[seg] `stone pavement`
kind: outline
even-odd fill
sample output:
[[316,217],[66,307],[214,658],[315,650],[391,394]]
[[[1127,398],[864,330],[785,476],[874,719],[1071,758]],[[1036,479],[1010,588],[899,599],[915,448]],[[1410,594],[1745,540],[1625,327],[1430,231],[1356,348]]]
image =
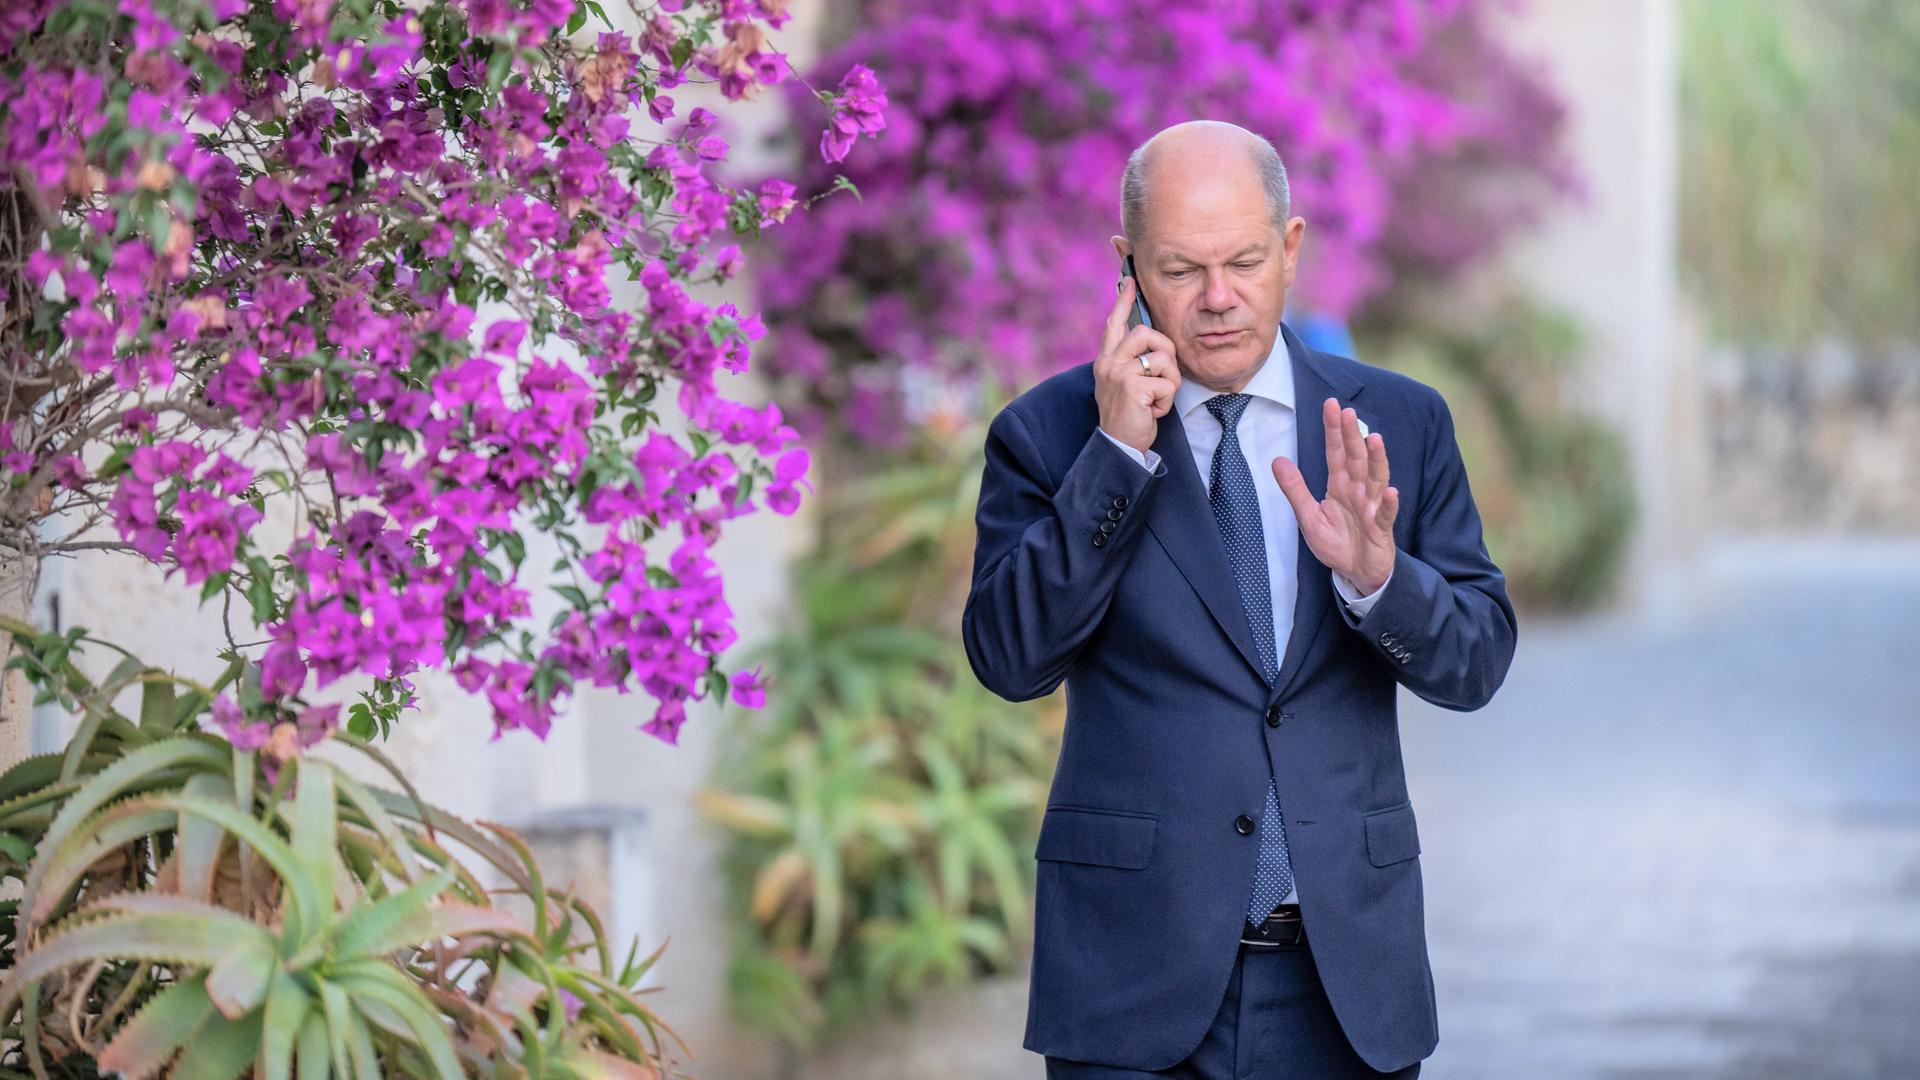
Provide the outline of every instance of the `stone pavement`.
[[[1450,713],[1402,693],[1403,742],[1418,820],[1442,1036],[1423,1080],[1652,1080],[1656,1078],[1920,1078],[1920,541],[1721,541],[1680,579],[1657,586],[1648,609],[1629,615],[1558,621],[1523,616],[1515,667],[1493,703],[1476,713]],[[1040,1077],[1040,1059],[1022,1050],[1025,978],[1007,978],[969,994],[939,995],[908,1025],[871,1028],[803,1072],[808,1077]]]
[[1920,634],[1920,543],[1834,541],[1722,543],[1683,580],[1662,586],[1660,611],[1562,624],[1523,621],[1516,665],[1496,701],[1477,714],[1451,714],[1416,701],[1402,709],[1403,742],[1422,834],[1430,944],[1440,1002],[1441,1040],[1424,1078],[1920,1077]]

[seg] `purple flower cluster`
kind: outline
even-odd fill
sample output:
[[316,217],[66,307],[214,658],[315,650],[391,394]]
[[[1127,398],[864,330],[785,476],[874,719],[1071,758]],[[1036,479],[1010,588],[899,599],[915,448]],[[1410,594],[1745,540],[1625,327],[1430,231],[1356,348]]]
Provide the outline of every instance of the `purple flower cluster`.
[[[852,35],[808,75],[817,82],[851,70],[821,150],[802,178],[803,192],[826,191],[843,171],[862,198],[835,201],[764,241],[780,273],[760,277],[760,305],[774,333],[767,354],[806,435],[828,419],[877,449],[900,444],[915,421],[906,369],[916,369],[956,398],[981,379],[1017,386],[1090,358],[1117,272],[1107,236],[1120,231],[1117,184],[1128,152],[1164,125],[1193,118],[1228,119],[1270,137],[1287,162],[1294,210],[1311,223],[1293,307],[1347,316],[1388,287],[1396,269],[1437,267],[1436,257],[1482,258],[1539,201],[1541,185],[1509,182],[1552,169],[1558,131],[1536,83],[1482,27],[1504,0],[1067,0],[890,1],[866,5]],[[885,130],[849,168],[834,165],[837,141],[859,129],[869,69],[885,82],[891,105]],[[1460,197],[1417,197],[1440,168]],[[786,92],[793,116],[809,116],[818,105],[798,86]],[[1523,132],[1510,130],[1517,97],[1528,107]]]
[[[779,408],[732,401],[721,376],[743,373],[763,328],[755,316],[695,299],[691,285],[737,274],[741,251],[729,238],[784,220],[796,205],[794,185],[775,179],[738,191],[714,175],[729,150],[706,108],[680,117],[667,90],[704,77],[734,101],[788,74],[766,31],[786,22],[785,0],[662,0],[635,34],[581,32],[590,14],[570,0],[428,0],[366,29],[332,0],[127,0],[111,6],[35,0],[0,15],[1,144],[29,206],[47,208],[19,263],[0,266],[0,306],[25,305],[27,333],[0,358],[18,375],[64,388],[34,410],[0,416],[0,492],[44,512],[52,495],[103,502],[126,545],[211,596],[224,588],[245,597],[272,640],[259,664],[259,690],[217,700],[215,717],[239,744],[261,747],[280,729],[304,746],[338,722],[338,707],[305,704],[301,695],[357,673],[404,691],[411,672],[440,667],[491,704],[496,727],[544,734],[575,685],[644,690],[657,704],[645,730],[673,742],[691,701],[724,694],[746,708],[765,702],[761,672],[722,672],[718,657],[737,637],[712,549],[726,521],[759,508],[793,514],[810,460]],[[564,609],[544,630],[530,625],[534,599],[519,574],[528,528],[555,538]],[[870,71],[843,84],[828,123],[836,162],[857,133],[880,131],[885,97]],[[269,498],[293,503],[296,540],[284,551],[263,550],[252,535]],[[671,389],[689,433],[669,435],[653,403]],[[637,304],[616,305],[609,279],[618,271],[639,284]],[[80,464],[90,440],[111,451],[98,471]]]
[[858,134],[874,134],[886,127],[883,111],[888,101],[874,72],[863,64],[854,64],[843,78],[837,92],[826,97],[832,113],[827,129],[821,135],[820,154],[826,162],[841,162],[846,159]]

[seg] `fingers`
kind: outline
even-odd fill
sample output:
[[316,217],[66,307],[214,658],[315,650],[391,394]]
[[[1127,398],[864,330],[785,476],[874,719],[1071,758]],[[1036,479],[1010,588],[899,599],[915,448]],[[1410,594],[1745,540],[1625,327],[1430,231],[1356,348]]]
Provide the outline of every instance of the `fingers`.
[[1342,410],[1342,440],[1345,457],[1345,475],[1351,485],[1364,489],[1368,480],[1368,442],[1360,433],[1357,414],[1352,408]]
[[1368,497],[1373,500],[1381,499],[1388,485],[1389,475],[1388,459],[1384,447],[1384,438],[1377,433],[1371,433],[1367,438],[1367,487]]
[[1318,501],[1311,493],[1299,468],[1291,459],[1283,456],[1272,459],[1271,467],[1282,492],[1292,507],[1297,521],[1304,522],[1317,513]]
[[1127,322],[1134,298],[1135,281],[1130,275],[1122,278],[1118,296],[1106,322],[1102,350],[1102,356],[1112,356],[1127,333]]
[[1153,328],[1143,325],[1125,331],[1118,346],[1120,353],[1128,358],[1137,368],[1137,362],[1131,358],[1145,352],[1158,352],[1170,360],[1176,355],[1176,349],[1173,341],[1161,332]]
[[1382,532],[1391,535],[1393,525],[1397,517],[1399,502],[1397,488],[1387,487],[1375,516],[1375,523]]
[[1345,475],[1345,450],[1341,411],[1336,398],[1328,397],[1323,403],[1323,419],[1325,450],[1330,494],[1334,491],[1338,481]]
[[1148,404],[1156,418],[1162,416],[1171,408],[1177,386],[1177,381],[1157,376],[1142,375],[1139,380],[1146,385],[1149,396]]
[[1382,497],[1390,476],[1383,437],[1374,432],[1361,436],[1357,412],[1350,408],[1341,408],[1335,398],[1328,398],[1323,404],[1323,420],[1329,481],[1329,497],[1345,492],[1350,486],[1360,488],[1370,503]]

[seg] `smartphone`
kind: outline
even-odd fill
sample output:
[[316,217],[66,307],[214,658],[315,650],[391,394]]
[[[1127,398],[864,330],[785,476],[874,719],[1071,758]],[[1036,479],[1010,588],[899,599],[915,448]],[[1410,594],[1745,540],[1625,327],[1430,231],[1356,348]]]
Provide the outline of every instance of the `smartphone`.
[[1132,255],[1123,257],[1122,268],[1122,277],[1133,277],[1135,284],[1135,294],[1132,310],[1128,319],[1128,328],[1144,325],[1152,329],[1153,325],[1139,282]]

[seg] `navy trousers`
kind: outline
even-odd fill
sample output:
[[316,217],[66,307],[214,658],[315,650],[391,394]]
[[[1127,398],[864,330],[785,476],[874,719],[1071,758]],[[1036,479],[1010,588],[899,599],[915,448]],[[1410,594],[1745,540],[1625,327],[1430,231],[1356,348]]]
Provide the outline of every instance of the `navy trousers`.
[[1170,1069],[1150,1072],[1073,1061],[1049,1056],[1045,1058],[1047,1080],[1302,1080],[1411,1080],[1419,1075],[1421,1062],[1390,1074],[1374,1070],[1358,1057],[1342,1030],[1323,989],[1308,946],[1267,947],[1243,945],[1216,1016],[1194,1052]]

